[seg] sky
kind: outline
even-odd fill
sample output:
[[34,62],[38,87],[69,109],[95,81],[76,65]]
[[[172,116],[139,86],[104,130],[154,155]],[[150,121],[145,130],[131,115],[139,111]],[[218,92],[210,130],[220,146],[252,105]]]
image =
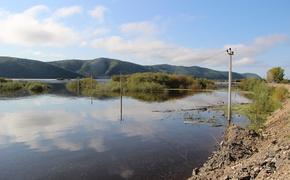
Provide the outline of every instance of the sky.
[[144,1],[128,0],[92,0],[88,1],[78,0],[63,0],[55,1],[47,0],[41,1],[37,0],[8,0],[0,0],[0,56],[11,56],[46,61],[50,61],[66,59],[92,59],[100,57],[105,57],[123,60],[144,65],[159,64],[166,64],[190,66],[199,66],[211,68],[218,70],[227,70],[229,57],[225,50],[230,47],[234,50],[233,63],[233,70],[237,72],[250,72],[264,76],[269,68],[276,66],[280,66],[286,70],[286,77],[290,78],[290,1],[286,0],[238,0],[234,1],[218,0],[148,0]]

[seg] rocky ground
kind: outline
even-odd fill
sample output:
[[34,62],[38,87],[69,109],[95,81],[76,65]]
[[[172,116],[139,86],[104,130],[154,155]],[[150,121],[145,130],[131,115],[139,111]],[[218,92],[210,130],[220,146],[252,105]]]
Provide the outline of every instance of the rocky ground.
[[[271,179],[290,180],[290,99],[287,99],[282,108],[273,113],[268,119],[265,129],[259,134],[251,130],[244,129],[233,125],[229,126],[225,133],[224,141],[222,141],[217,151],[213,153],[206,163],[200,168],[193,170],[193,175],[188,179],[193,180],[218,179],[226,180],[235,179],[239,180],[262,179]],[[290,85],[284,85],[290,92]]]

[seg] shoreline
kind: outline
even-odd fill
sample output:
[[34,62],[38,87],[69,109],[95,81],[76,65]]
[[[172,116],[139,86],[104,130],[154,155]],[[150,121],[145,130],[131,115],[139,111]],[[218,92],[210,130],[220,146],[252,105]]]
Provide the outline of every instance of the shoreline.
[[[228,180],[233,179],[241,179],[245,180],[256,179],[286,179],[290,177],[290,101],[289,97],[283,104],[282,108],[279,109],[272,113],[267,119],[264,130],[258,133],[248,129],[244,129],[234,125],[230,125],[226,130],[224,135],[224,139],[220,144],[218,148],[201,167],[193,170],[193,175],[188,179],[191,180],[218,179]],[[276,84],[272,86],[283,86],[287,88],[290,93],[290,85]]]

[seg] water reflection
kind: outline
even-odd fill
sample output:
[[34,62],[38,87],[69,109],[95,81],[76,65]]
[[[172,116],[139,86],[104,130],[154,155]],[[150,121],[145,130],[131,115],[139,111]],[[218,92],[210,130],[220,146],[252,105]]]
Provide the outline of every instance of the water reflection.
[[[161,102],[145,102],[129,97],[103,99],[82,97],[65,97],[49,95],[35,96],[6,100],[0,100],[0,161],[6,166],[0,166],[0,179],[14,178],[29,179],[33,177],[45,177],[44,169],[50,169],[49,176],[53,178],[66,177],[63,179],[82,178],[79,174],[87,174],[86,179],[125,179],[145,177],[152,179],[158,174],[163,177],[184,177],[190,175],[192,168],[203,162],[215,147],[216,139],[220,138],[224,127],[212,127],[211,123],[185,124],[186,117],[205,119],[215,116],[216,123],[222,124],[226,121],[220,112],[185,112],[181,109],[188,109],[196,106],[209,105],[222,101],[226,98],[226,92],[212,92],[210,93],[199,93],[181,98],[171,98]],[[236,95],[233,102],[248,102],[246,98]],[[242,117],[233,117],[237,121],[243,121]],[[14,173],[14,169],[20,167],[18,173]],[[33,165],[25,167],[25,163]],[[172,110],[165,113],[161,111]],[[57,166],[61,169],[53,169]],[[33,172],[32,169],[39,169]],[[33,157],[28,154],[33,153]],[[12,159],[16,163],[11,163]],[[1,174],[5,170],[6,174]],[[70,168],[67,168],[69,162]],[[161,112],[153,112],[157,110]]]

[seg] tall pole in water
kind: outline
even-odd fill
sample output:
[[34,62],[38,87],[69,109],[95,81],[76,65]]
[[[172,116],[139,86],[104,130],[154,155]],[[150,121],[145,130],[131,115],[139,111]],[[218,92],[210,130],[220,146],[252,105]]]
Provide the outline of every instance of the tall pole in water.
[[232,84],[232,57],[234,54],[234,50],[233,52],[231,48],[227,49],[226,51],[230,57],[229,62],[229,68],[228,83],[228,121],[229,125],[231,122],[232,112],[231,113],[232,108],[231,110],[232,98],[231,88]]
[[[93,76],[91,72],[91,91],[94,91],[93,90]],[[91,92],[91,104],[93,104],[93,97],[92,94],[94,93]]]
[[93,88],[93,75],[91,73],[91,91]]
[[123,115],[122,112],[122,84],[121,75],[121,71],[120,73],[119,79],[120,85],[120,121],[122,121],[123,120],[122,115]]
[[80,92],[80,81],[78,76],[77,78],[77,92],[78,96]]

